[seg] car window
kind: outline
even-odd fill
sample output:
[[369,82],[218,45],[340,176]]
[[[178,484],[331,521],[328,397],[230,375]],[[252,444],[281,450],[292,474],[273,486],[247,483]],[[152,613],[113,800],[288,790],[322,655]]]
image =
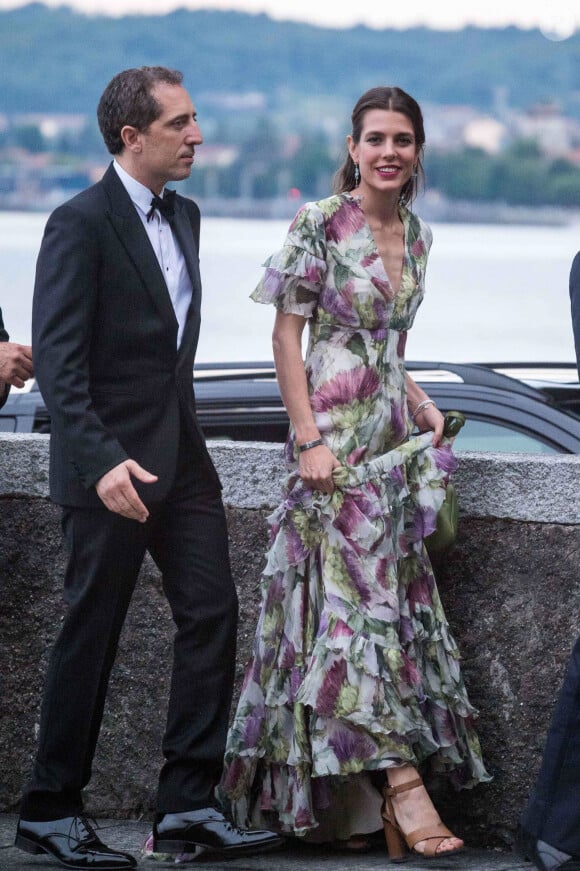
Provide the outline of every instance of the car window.
[[556,448],[531,435],[495,422],[476,420],[470,417],[455,440],[454,447],[455,452],[468,451],[513,452],[555,454],[559,452]]

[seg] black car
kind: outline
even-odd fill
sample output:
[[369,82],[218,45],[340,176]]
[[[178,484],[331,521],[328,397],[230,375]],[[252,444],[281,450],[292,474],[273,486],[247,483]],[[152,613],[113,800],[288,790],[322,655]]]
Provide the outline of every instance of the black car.
[[[419,362],[407,362],[407,369],[443,411],[458,410],[465,414],[467,421],[455,444],[456,450],[497,451],[545,453],[580,453],[580,385],[573,377],[576,370],[559,364],[466,364]],[[237,440],[283,442],[288,431],[288,417],[281,401],[273,363],[245,363],[197,364],[194,379],[198,416],[208,439],[227,438]],[[13,392],[0,413],[0,432],[50,433],[50,419],[37,386],[26,392]]]

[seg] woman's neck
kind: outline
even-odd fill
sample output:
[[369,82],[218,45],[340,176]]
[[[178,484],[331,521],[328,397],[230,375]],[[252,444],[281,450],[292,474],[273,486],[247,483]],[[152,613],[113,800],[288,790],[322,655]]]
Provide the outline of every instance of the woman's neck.
[[394,227],[400,223],[399,208],[399,195],[379,194],[378,195],[374,192],[365,191],[361,186],[352,191],[351,195],[357,198],[368,222],[377,228]]

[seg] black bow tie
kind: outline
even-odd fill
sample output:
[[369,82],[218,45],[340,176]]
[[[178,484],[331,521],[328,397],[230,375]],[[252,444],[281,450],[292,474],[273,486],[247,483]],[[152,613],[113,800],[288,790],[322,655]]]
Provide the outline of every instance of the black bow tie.
[[170,222],[174,216],[176,191],[174,190],[166,190],[163,199],[156,195],[154,195],[151,201],[151,207],[147,215],[147,221],[151,220],[156,209],[162,215]]

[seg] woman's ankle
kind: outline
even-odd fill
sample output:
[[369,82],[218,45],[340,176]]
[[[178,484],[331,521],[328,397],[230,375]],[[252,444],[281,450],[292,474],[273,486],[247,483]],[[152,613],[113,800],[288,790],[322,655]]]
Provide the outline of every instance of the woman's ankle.
[[398,766],[392,766],[387,769],[387,782],[389,787],[399,787],[403,785],[419,778],[420,780],[420,775],[415,767],[409,764]]

